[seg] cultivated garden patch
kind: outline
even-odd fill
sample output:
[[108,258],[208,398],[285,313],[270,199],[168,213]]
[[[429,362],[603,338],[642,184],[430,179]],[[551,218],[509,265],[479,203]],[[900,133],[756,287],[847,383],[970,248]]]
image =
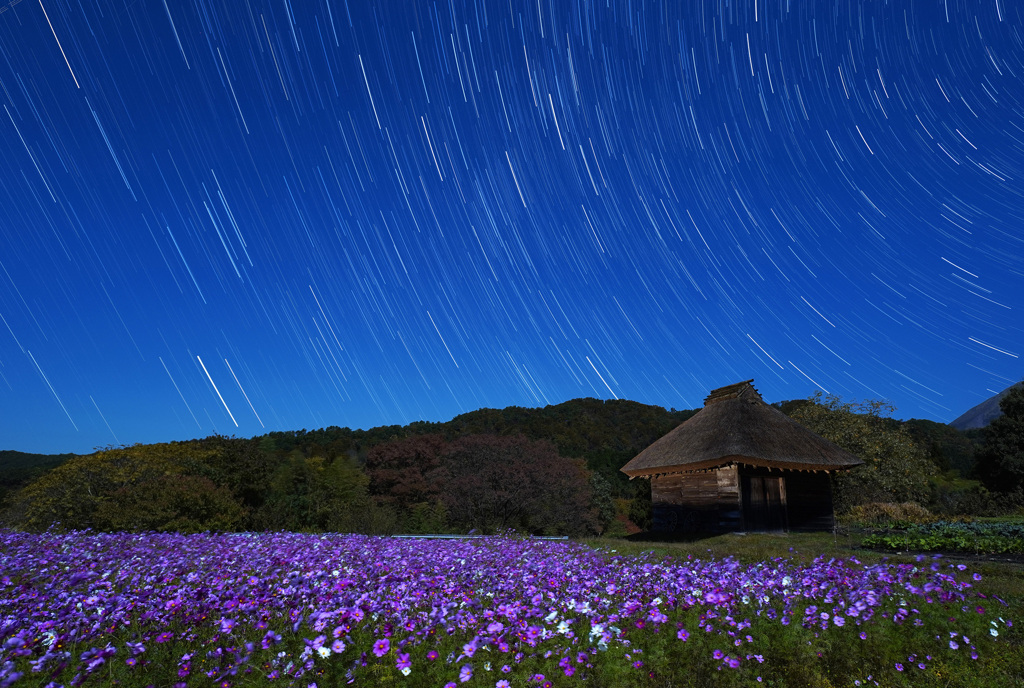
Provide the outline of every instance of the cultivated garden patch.
[[964,564],[922,557],[913,565],[819,558],[808,564],[777,558],[746,565],[735,560],[628,556],[579,544],[506,536],[462,541],[410,540],[351,535],[293,534],[25,533],[0,530],[0,687],[101,685],[190,687],[367,685],[461,687],[756,685],[1006,685],[1020,679],[1021,639],[1007,603],[984,592],[984,579]]
[[880,549],[929,552],[936,551],[994,554],[1024,554],[1024,524],[1014,523],[958,522],[938,521],[924,524],[905,524],[901,527],[895,527],[888,532],[871,534],[862,540],[862,546]]

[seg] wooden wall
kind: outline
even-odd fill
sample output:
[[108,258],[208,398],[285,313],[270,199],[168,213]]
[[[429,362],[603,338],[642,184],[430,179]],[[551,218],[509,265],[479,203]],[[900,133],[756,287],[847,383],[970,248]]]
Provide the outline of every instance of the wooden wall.
[[701,473],[668,475],[654,478],[651,486],[652,492],[653,530],[664,532],[698,532],[739,530],[741,526],[741,515],[739,497],[739,476],[736,466]]
[[[653,521],[652,529],[656,531],[688,533],[775,529],[804,531],[815,530],[832,530],[834,524],[831,482],[828,473],[785,471],[731,466],[701,473],[668,475],[655,478],[651,481]],[[765,490],[765,499],[779,501],[769,520],[765,520],[763,504],[756,515],[751,510],[751,494],[743,495],[742,484],[751,485],[751,477],[760,486],[768,479],[777,489]]]

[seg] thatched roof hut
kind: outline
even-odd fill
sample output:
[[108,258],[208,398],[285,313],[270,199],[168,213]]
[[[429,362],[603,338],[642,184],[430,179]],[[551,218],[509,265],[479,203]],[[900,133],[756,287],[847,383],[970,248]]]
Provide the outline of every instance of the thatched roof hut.
[[860,459],[797,423],[763,400],[750,380],[712,390],[700,411],[632,459],[621,470],[631,477],[650,477],[656,530],[758,530],[831,529],[833,523],[830,472],[850,469],[863,463]]

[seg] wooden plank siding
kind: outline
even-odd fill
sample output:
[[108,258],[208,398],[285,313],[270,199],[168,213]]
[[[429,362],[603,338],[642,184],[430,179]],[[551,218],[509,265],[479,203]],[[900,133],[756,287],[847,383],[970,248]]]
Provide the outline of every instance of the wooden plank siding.
[[832,530],[834,523],[830,475],[824,472],[784,471],[733,465],[709,471],[658,476],[651,480],[653,521],[652,529],[656,531],[685,533],[708,532],[815,530]]
[[738,530],[741,526],[741,514],[739,500],[739,483],[738,472],[735,465],[707,472],[668,475],[656,477],[651,481],[653,530],[663,532],[694,532]]

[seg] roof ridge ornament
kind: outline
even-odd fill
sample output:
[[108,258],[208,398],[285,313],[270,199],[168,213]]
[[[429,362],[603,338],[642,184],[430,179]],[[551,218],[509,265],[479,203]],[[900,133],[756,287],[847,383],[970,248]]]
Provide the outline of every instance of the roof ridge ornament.
[[721,387],[710,391],[704,402],[705,407],[717,402],[736,398],[764,400],[758,391],[753,385],[754,379],[744,381]]

